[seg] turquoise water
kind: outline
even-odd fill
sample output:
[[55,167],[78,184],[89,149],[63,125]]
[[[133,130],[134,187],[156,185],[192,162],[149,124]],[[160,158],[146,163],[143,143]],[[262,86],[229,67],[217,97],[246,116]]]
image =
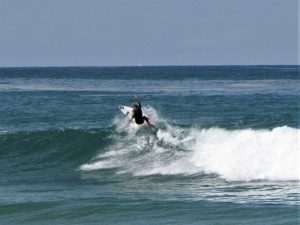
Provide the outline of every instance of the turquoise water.
[[[221,66],[191,67],[102,67],[46,68],[0,68],[0,224],[288,224],[299,224],[299,182],[300,178],[299,157],[299,66]],[[144,111],[159,129],[140,128],[133,124],[129,125],[117,108],[119,104],[131,105],[133,95],[140,95]]]

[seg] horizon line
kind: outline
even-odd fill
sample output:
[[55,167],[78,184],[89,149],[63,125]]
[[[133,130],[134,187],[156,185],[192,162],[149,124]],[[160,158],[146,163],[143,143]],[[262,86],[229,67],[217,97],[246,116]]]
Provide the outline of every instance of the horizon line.
[[194,64],[196,65],[191,64],[185,65],[175,65],[169,64],[171,65],[76,65],[78,66],[72,65],[64,65],[60,66],[56,65],[43,66],[0,66],[0,68],[71,68],[88,67],[109,68],[128,67],[210,67],[217,66],[215,67],[234,66],[242,66],[240,67],[247,66],[300,66],[300,64],[212,64],[200,65]]

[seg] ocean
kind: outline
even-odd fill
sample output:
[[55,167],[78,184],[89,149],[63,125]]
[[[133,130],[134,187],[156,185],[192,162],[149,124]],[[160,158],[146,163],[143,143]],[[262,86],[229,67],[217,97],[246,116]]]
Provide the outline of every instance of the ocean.
[[[36,224],[40,225],[67,224],[192,224],[215,225],[293,225],[300,224],[300,198],[299,189],[300,173],[299,120],[299,66],[157,66],[158,67],[98,67],[0,68],[0,224]],[[158,129],[143,128],[128,123],[118,109],[119,105],[132,105],[135,95],[140,97],[143,111]]]

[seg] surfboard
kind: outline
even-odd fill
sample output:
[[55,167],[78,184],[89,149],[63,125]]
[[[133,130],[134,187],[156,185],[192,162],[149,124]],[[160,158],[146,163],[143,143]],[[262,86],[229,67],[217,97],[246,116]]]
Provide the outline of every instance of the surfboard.
[[123,115],[127,117],[129,119],[131,119],[133,115],[133,108],[126,106],[120,105],[119,108]]
[[[132,107],[120,105],[119,108],[123,115],[129,120],[132,118],[133,114],[133,109]],[[146,121],[145,120],[143,124],[139,124],[142,125],[147,125]],[[135,123],[135,120],[131,120],[130,122]]]

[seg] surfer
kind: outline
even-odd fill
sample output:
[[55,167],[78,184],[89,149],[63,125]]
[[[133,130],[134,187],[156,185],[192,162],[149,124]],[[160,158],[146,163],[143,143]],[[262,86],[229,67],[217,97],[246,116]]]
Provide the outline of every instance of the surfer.
[[129,120],[132,121],[135,117],[135,122],[138,124],[143,124],[145,120],[149,126],[149,127],[153,127],[155,125],[153,125],[149,122],[149,118],[147,116],[143,115],[141,107],[141,104],[137,97],[136,99],[137,103],[134,103],[132,107],[133,107],[133,115],[131,119]]

